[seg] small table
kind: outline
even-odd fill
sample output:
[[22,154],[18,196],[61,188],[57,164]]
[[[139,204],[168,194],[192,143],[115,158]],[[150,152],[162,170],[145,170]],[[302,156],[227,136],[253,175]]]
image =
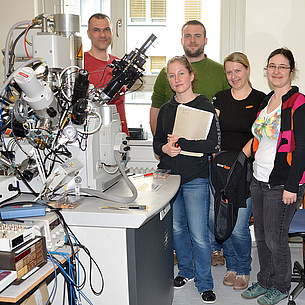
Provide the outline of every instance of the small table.
[[[19,304],[21,303],[39,288],[40,284],[44,283],[49,277],[54,275],[54,266],[52,262],[48,261],[45,265],[41,267],[34,273],[28,277],[28,278],[18,285],[13,285],[13,284],[9,286],[4,290],[0,293],[0,304]],[[68,253],[70,252],[70,248],[66,246],[58,249],[57,252]],[[62,263],[60,264],[64,264],[68,261],[60,255],[54,255]],[[57,265],[55,269],[58,269]]]

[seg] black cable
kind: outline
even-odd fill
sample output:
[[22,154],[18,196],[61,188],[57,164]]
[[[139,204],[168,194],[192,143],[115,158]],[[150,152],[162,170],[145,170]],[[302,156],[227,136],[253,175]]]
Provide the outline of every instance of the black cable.
[[[77,140],[79,144],[79,149],[82,151],[86,151],[88,146],[87,142],[86,141],[87,138],[85,137],[81,137],[81,140],[77,138]],[[82,143],[82,142],[85,141],[85,144],[83,148]]]
[[[84,245],[80,244],[79,247],[83,249],[88,256],[90,260],[89,261],[89,281],[90,287],[92,292],[97,296],[101,295],[104,289],[104,280],[102,272],[100,268],[96,262],[91,255],[89,250]],[[95,265],[101,277],[101,287],[100,291],[96,291],[93,287],[92,282],[92,267],[93,267],[92,263]]]
[[14,51],[17,43],[21,37],[25,34],[26,30],[25,28],[17,37],[13,43],[12,47],[9,53],[9,62],[8,75],[12,74],[11,73],[12,68],[14,59],[15,57]]
[[[101,295],[104,289],[104,278],[102,272],[100,268],[96,262],[91,255],[89,249],[80,242],[70,228],[63,217],[60,212],[56,212],[56,214],[60,215],[61,219],[64,224],[64,225],[73,236],[76,239],[77,243],[78,246],[83,249],[88,256],[90,260],[89,261],[89,281],[90,287],[93,293],[97,296]],[[95,265],[100,275],[101,279],[101,287],[100,291],[97,291],[93,288],[92,283],[92,267],[93,267],[92,263]],[[69,235],[70,234],[66,235],[69,236]]]
[[[54,153],[54,158],[47,174],[47,177],[51,174],[53,169],[54,169],[56,156],[57,151],[52,152]],[[63,109],[65,110],[61,113],[61,117],[59,119],[59,126],[61,126],[62,125],[62,121],[65,117],[67,115],[68,109]],[[59,128],[56,137],[54,141],[54,145],[55,144],[57,143],[62,131],[62,128]]]
[[[53,169],[55,165],[55,163],[57,163],[61,164],[65,162],[64,160],[60,158],[60,155],[66,156],[67,158],[67,155],[62,152],[61,152],[57,150],[50,150],[47,154],[45,154],[44,162],[46,165],[47,161],[50,161],[52,163],[50,169],[49,167],[49,171],[46,176],[47,177],[49,177],[52,172]],[[53,154],[53,159],[52,157]]]
[[[38,193],[35,192],[26,180],[23,175],[16,166],[12,164],[12,166],[16,173],[20,178],[27,188],[36,196],[38,196]],[[14,133],[13,128],[13,118],[12,116],[11,122],[11,126],[12,132],[11,132],[13,136],[15,138],[16,144],[18,140],[17,139]],[[6,148],[7,153],[9,153],[5,146],[4,144],[5,150]]]
[[40,149],[36,149],[38,156],[38,157],[40,160],[40,162],[42,166],[44,172],[45,178],[46,176],[46,171],[45,164],[42,159],[41,154],[39,150]]
[[105,66],[102,76],[98,83],[94,86],[94,90],[95,89],[105,86],[106,85],[103,85],[99,87],[98,86],[102,81],[105,75],[105,74],[107,67],[111,68],[111,64],[109,64]]
[[[59,211],[54,211],[56,215],[57,215],[62,226],[66,235],[67,240],[70,247],[71,255],[70,261],[73,268],[73,277],[72,279],[74,283],[75,281],[76,275],[75,260],[75,256],[73,244],[71,241],[68,230],[68,227],[62,215]],[[70,287],[71,286],[67,285],[68,293],[69,304],[74,304],[75,302],[73,299],[75,300],[75,298],[73,296],[71,301]],[[73,288],[72,293],[73,294],[75,292]],[[69,283],[72,284],[74,287],[74,284],[73,283]],[[68,272],[67,273],[68,275]]]
[[[13,63],[15,56],[15,50],[17,43],[21,37],[25,34],[26,30],[25,28],[17,37],[13,43],[12,47],[9,53],[9,64],[8,75],[10,75],[12,71]],[[29,27],[28,31],[34,27],[35,26],[39,24],[38,22],[35,22]]]
[[[84,245],[80,243],[80,242],[66,222],[63,216],[60,212],[61,208],[56,208],[47,203],[36,201],[21,201],[17,202],[0,203],[0,208],[11,205],[11,206],[28,204],[32,204],[41,205],[47,207],[57,215],[60,222],[63,228],[67,238],[68,244],[71,250],[71,256],[70,260],[73,268],[73,279],[74,283],[71,283],[73,287],[78,290],[82,290],[84,288],[87,277],[86,269],[78,257],[76,257],[74,249],[75,244],[71,240],[69,231],[77,243],[77,245],[81,250],[82,248],[89,258],[89,284],[91,289],[93,293],[97,296],[101,295],[104,289],[104,278],[101,269],[93,258],[88,248]],[[92,279],[92,274],[93,264],[97,269],[101,278],[101,289],[98,291],[95,290],[92,284],[93,280]],[[77,278],[76,261],[78,262],[80,266],[83,271],[84,280],[78,285],[74,284],[76,283],[75,279]],[[57,259],[52,256],[54,260],[57,260],[60,265],[63,266]],[[67,286],[69,291],[70,287]],[[68,294],[68,295],[70,299],[70,294]],[[65,279],[66,283],[67,285],[67,281]],[[65,288],[64,291],[65,294]]]
[[8,126],[12,124],[11,123],[12,119],[8,119],[10,120],[6,122],[5,125],[1,126],[0,128],[0,132],[2,132],[6,130],[8,128],[6,127],[10,127]]
[[25,185],[32,193],[33,195],[37,197],[39,194],[35,192],[26,180],[23,175],[19,170],[17,167],[13,166],[13,167],[17,174],[21,179],[22,181]]
[[68,243],[71,249],[71,257],[73,260],[73,267],[75,264],[75,255],[74,251],[73,244],[71,241],[68,230],[68,226],[65,221],[62,215],[59,211],[54,211],[58,217],[61,224],[65,232]]

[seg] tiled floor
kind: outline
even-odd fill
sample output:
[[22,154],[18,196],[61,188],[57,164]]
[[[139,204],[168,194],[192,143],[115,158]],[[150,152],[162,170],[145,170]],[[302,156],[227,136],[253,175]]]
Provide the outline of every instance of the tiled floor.
[[[256,305],[258,304],[256,299],[252,300],[247,300],[243,299],[240,295],[241,291],[237,291],[230,287],[226,286],[222,284],[223,277],[226,271],[225,266],[219,266],[215,267],[212,267],[212,271],[214,282],[214,291],[216,295],[217,299],[215,304],[226,305]],[[202,305],[204,304],[193,282],[187,282],[186,287],[178,290],[174,290],[174,298],[173,305]],[[250,283],[256,281],[256,275],[258,271],[259,266],[258,265],[257,248],[253,246],[252,251],[252,269],[250,277]],[[293,261],[298,260],[302,265],[302,248],[301,244],[292,244],[291,249]],[[296,305],[305,305],[305,289],[296,300]],[[286,299],[277,304],[282,305],[289,303],[287,299]],[[177,272],[177,266],[175,266],[175,275]],[[293,283],[291,287],[295,287],[296,283]]]

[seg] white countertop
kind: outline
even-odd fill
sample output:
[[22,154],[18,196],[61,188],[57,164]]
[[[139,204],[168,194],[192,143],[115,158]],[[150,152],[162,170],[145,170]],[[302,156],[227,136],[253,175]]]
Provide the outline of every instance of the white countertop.
[[[165,208],[176,193],[180,184],[180,176],[175,175],[171,175],[164,179],[153,179],[153,177],[137,178],[130,178],[134,184],[138,191],[138,198],[131,204],[141,205],[145,205],[149,208],[145,210],[134,209],[128,210],[122,210],[106,209],[103,207],[122,207],[124,204],[112,202],[97,198],[85,198],[84,202],[73,210],[63,210],[62,213],[68,225],[73,226],[105,227],[114,228],[138,228]],[[131,193],[125,181],[121,181],[106,192],[120,196],[131,196]]]
[[132,146],[151,146],[152,148],[153,139],[151,138],[149,139],[143,140],[139,140],[133,139],[129,141],[129,145]]

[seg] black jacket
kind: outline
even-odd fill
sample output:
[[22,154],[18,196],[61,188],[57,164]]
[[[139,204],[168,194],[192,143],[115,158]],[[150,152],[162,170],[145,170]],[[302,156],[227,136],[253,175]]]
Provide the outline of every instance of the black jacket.
[[[290,192],[297,193],[299,185],[305,183],[305,135],[304,128],[305,106],[305,98],[303,94],[298,94],[299,90],[297,86],[293,86],[282,98],[281,124],[280,129],[280,136],[277,145],[277,150],[273,169],[269,177],[269,183],[271,187],[278,185],[284,185],[284,189]],[[266,107],[274,92],[273,91],[267,95],[259,110],[259,112]],[[252,149],[257,150],[258,141],[255,138]],[[291,165],[289,162],[289,154],[291,154]]]
[[250,184],[251,176],[250,164],[246,156],[243,152],[231,151],[221,151],[216,154],[213,160],[211,170],[211,178],[213,186],[215,190],[214,199],[214,209],[215,219],[214,223],[215,229],[215,236],[218,240],[223,241],[227,239],[231,234],[235,226],[237,220],[239,208],[246,207],[246,201],[250,194]]
[[[170,169],[172,174],[177,174],[181,176],[181,185],[197,178],[209,178],[208,154],[213,153],[218,151],[220,147],[220,129],[216,113],[214,107],[208,99],[203,95],[199,95],[193,100],[183,105],[211,112],[215,115],[212,122],[210,131],[206,140],[189,140],[182,138],[178,139],[178,144],[184,151],[205,153],[202,157],[187,156],[180,154],[174,158],[162,152],[162,146],[167,143],[167,135],[172,134],[177,108],[179,104],[173,97],[165,104],[161,107],[158,115],[157,124],[155,135],[153,142],[153,146],[155,153],[161,157],[158,168],[163,169]],[[194,128],[200,128],[200,126],[194,126]]]

